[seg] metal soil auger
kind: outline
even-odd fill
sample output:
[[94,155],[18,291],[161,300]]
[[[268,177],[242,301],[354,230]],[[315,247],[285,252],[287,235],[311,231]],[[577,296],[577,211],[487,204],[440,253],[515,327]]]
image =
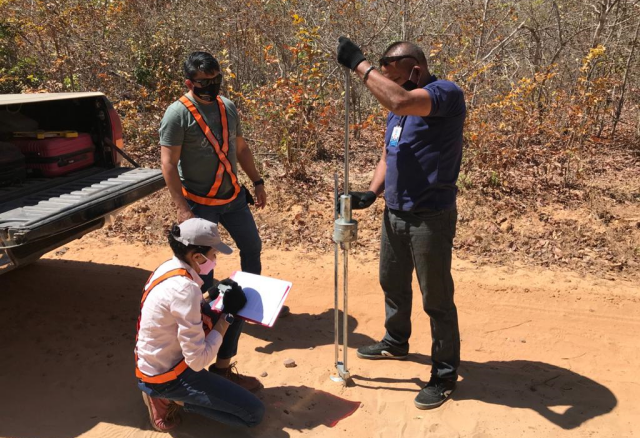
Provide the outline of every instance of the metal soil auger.
[[[334,274],[335,298],[334,332],[335,336],[335,363],[337,375],[331,377],[332,381],[341,382],[345,386],[349,383],[350,377],[347,365],[348,335],[348,257],[351,242],[357,241],[357,221],[352,219],[351,197],[349,193],[349,107],[350,85],[350,71],[345,68],[345,140],[344,163],[344,194],[339,196],[339,212],[336,208],[333,239],[335,243],[335,270]],[[339,251],[342,247],[343,257],[343,315],[342,328],[343,332],[342,361],[339,360],[339,331],[340,327],[339,314]],[[335,184],[335,205],[338,206],[338,177],[336,172],[334,176]]]

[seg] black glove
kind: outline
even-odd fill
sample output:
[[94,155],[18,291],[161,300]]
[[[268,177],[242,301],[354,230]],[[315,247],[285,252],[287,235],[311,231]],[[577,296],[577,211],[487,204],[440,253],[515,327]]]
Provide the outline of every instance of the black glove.
[[235,287],[239,287],[238,283],[233,280],[229,278],[227,278],[218,282],[215,286],[215,296],[217,297],[221,291],[223,293],[234,288]]
[[247,299],[242,287],[232,280],[226,279],[219,284],[224,285],[225,289],[223,299],[223,312],[235,315],[239,311],[246,305]]
[[209,298],[211,302],[215,301],[219,295],[220,292],[218,288],[218,284],[214,284],[205,291],[209,294]]
[[353,71],[355,71],[356,67],[363,61],[365,61],[365,58],[360,48],[347,37],[341,36],[338,41],[339,41],[337,52],[337,59],[339,63]]
[[210,303],[202,302],[201,305],[201,310],[202,314],[207,316],[212,319],[216,318],[215,317],[215,314],[212,309]]
[[356,210],[363,209],[367,208],[373,204],[377,198],[376,194],[372,191],[368,191],[364,192],[351,192],[349,193],[352,198],[352,209]]

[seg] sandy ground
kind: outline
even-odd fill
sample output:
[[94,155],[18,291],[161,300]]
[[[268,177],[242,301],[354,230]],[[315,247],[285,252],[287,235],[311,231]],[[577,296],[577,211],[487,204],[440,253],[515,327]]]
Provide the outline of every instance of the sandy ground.
[[[273,329],[249,326],[242,338],[237,362],[241,370],[258,376],[266,372],[260,396],[268,407],[264,423],[252,430],[229,427],[189,414],[173,437],[286,437],[302,435],[348,437],[626,437],[640,435],[639,374],[640,289],[639,284],[526,268],[481,267],[457,259],[453,262],[462,338],[461,379],[453,399],[435,411],[417,411],[412,399],[429,376],[430,329],[415,284],[414,334],[407,362],[375,362],[356,359],[355,348],[382,337],[383,298],[377,282],[377,256],[351,257],[349,324],[350,337],[349,366],[356,386],[347,389],[329,380],[333,370],[333,257],[269,250],[264,255],[264,274],[289,280],[295,283],[288,301],[293,314],[278,321]],[[170,256],[167,248],[136,245],[88,236],[28,267],[0,276],[0,339],[1,437],[34,438],[93,437],[97,438],[161,436],[152,431],[133,374],[133,344],[141,288],[150,271]],[[221,278],[239,268],[237,254],[220,260],[216,276]],[[362,403],[354,413],[331,428],[332,421],[350,411],[353,402]],[[284,368],[284,359],[295,359],[297,368]]]

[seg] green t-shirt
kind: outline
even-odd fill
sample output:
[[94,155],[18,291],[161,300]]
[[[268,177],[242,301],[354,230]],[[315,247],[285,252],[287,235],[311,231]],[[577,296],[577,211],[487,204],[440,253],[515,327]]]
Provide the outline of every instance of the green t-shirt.
[[[214,183],[219,161],[217,154],[198,125],[192,114],[180,101],[176,101],[168,107],[162,120],[159,130],[161,146],[182,146],[178,169],[182,183],[191,192],[204,197],[209,191]],[[228,99],[222,97],[226,110],[229,134],[229,148],[227,156],[235,175],[237,173],[236,137],[242,136],[239,116],[235,105]],[[187,95],[202,116],[216,138],[222,148],[222,128],[218,104],[200,104]],[[233,192],[230,176],[225,172],[223,181],[215,198],[225,199],[230,197]]]

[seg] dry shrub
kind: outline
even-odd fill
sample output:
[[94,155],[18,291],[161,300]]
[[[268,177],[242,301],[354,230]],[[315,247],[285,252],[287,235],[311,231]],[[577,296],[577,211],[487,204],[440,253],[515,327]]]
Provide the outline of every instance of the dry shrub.
[[[416,41],[424,47],[433,74],[456,81],[465,90],[468,106],[464,160],[459,180],[461,210],[458,246],[462,253],[476,258],[489,253],[493,260],[512,258],[571,264],[575,254],[591,249],[604,266],[632,266],[640,257],[637,227],[632,220],[640,200],[637,181],[640,128],[638,105],[640,71],[637,51],[638,5],[631,0],[544,2],[537,1],[483,2],[462,0],[401,2],[327,1],[266,2],[255,0],[168,2],[159,0],[91,2],[76,0],[0,0],[0,89],[4,92],[70,91],[103,91],[114,103],[123,120],[127,150],[145,166],[158,167],[157,127],[166,107],[184,92],[181,63],[191,50],[208,50],[219,57],[225,77],[225,92],[241,110],[246,135],[269,185],[273,210],[257,213],[263,237],[272,245],[295,244],[318,249],[331,249],[333,172],[342,172],[343,120],[343,71],[334,61],[337,36],[347,34],[362,46],[366,56],[374,61],[390,42],[403,39]],[[350,100],[352,107],[352,187],[364,190],[380,153],[385,113],[360,82],[354,79]],[[175,216],[166,193],[162,192],[124,211],[108,233],[153,243]],[[360,213],[362,238],[355,250],[374,249],[381,202],[374,209]],[[540,220],[546,209],[581,211],[586,218]],[[608,183],[623,174],[632,184]],[[531,217],[538,217],[537,227],[525,226]]]

